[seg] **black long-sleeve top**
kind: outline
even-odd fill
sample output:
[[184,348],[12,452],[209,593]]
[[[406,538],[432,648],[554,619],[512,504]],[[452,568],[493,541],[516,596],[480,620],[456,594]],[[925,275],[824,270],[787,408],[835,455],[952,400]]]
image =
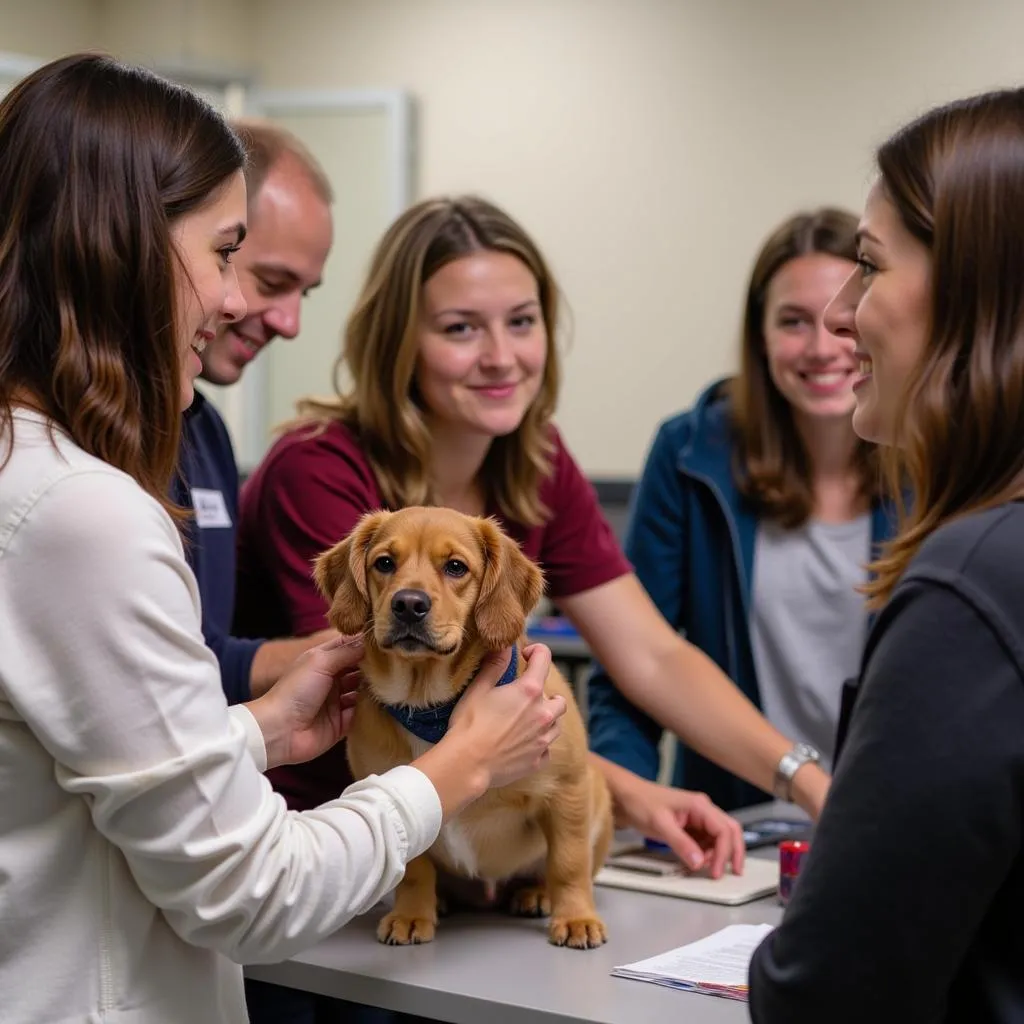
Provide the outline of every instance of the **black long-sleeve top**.
[[755,952],[750,971],[750,1013],[755,1024],[925,1024],[1007,1024],[1024,1021],[1024,589],[1024,505],[1016,502],[948,524],[930,537],[908,569],[871,631],[846,740],[814,841],[782,923]]

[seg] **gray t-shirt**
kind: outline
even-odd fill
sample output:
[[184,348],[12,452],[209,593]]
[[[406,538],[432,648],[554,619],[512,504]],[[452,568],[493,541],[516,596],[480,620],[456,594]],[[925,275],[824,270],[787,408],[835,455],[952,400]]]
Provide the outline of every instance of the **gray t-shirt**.
[[826,767],[831,765],[843,681],[858,674],[866,633],[867,614],[864,597],[854,589],[866,580],[865,568],[870,556],[870,516],[866,515],[845,523],[828,523],[812,520],[792,531],[767,522],[758,527],[755,545],[751,623],[752,647],[764,714],[785,736],[810,743],[822,752]]

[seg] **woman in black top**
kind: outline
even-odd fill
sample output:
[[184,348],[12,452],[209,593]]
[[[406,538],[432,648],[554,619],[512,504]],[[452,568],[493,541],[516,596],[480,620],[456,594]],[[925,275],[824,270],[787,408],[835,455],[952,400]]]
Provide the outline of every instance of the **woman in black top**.
[[1024,89],[991,93],[934,110],[898,132],[878,152],[879,179],[869,194],[859,233],[859,265],[825,315],[830,330],[849,339],[862,362],[854,424],[859,436],[884,444],[892,478],[908,495],[899,535],[876,564],[869,594],[880,613],[870,636],[847,738],[810,854],[782,924],[756,951],[750,970],[750,1011],[755,1023],[1024,1022],[1024,503],[1024,288]]

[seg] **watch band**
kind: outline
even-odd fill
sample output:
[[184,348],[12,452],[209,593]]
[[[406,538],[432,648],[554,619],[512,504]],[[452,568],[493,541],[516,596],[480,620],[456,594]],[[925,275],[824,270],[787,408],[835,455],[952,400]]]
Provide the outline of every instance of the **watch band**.
[[792,801],[792,783],[796,772],[806,763],[820,763],[820,753],[810,744],[798,742],[781,757],[776,769],[773,788],[773,794],[777,799],[788,802]]

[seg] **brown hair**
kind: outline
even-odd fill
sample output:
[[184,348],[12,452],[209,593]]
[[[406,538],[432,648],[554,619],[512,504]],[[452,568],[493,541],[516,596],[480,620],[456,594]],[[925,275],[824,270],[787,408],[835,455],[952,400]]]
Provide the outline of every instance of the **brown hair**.
[[211,106],[191,92],[142,70],[88,53],[55,60],[23,79],[0,103],[0,371],[0,432],[10,435],[13,403],[24,398],[34,404],[84,450],[129,474],[170,512],[177,513],[167,495],[177,460],[180,427],[181,365],[175,314],[175,253],[170,223],[202,205],[243,164],[244,154],[235,136]]
[[876,153],[881,185],[907,230],[931,252],[931,310],[926,349],[906,385],[901,408],[905,409],[883,462],[898,500],[900,531],[871,568],[876,576],[865,589],[876,607],[886,600],[927,536],[949,521],[1019,497],[1024,479],[1024,109],[1024,89],[992,92],[936,108],[897,132]]
[[254,118],[234,118],[230,123],[245,148],[247,156],[245,171],[248,202],[251,208],[262,187],[269,172],[282,158],[291,157],[298,165],[309,181],[318,197],[328,206],[334,202],[333,188],[322,166],[307,147],[293,133],[282,127],[265,120]]
[[[385,500],[392,509],[434,501],[428,474],[429,430],[416,394],[414,378],[418,347],[421,295],[424,284],[446,264],[476,251],[507,252],[523,262],[535,277],[547,336],[547,358],[540,390],[515,433],[494,439],[482,470],[488,498],[495,500],[503,516],[525,525],[539,525],[547,514],[540,500],[540,481],[549,473],[551,452],[550,423],[556,404],[559,380],[556,328],[558,321],[558,288],[539,250],[522,228],[497,206],[475,196],[424,200],[404,212],[388,229],[375,251],[365,283],[346,325],[343,351],[334,368],[335,399],[303,399],[298,408],[305,422],[340,420],[359,434]],[[346,367],[353,383],[350,390],[341,388]]]
[[[857,218],[844,210],[828,207],[791,216],[768,237],[755,261],[748,285],[741,339],[741,369],[728,385],[735,440],[733,470],[739,489],[765,515],[776,520],[787,529],[802,525],[813,512],[812,470],[789,403],[771,380],[763,325],[770,282],[787,263],[801,256],[820,253],[855,262]],[[873,446],[859,441],[854,456],[864,498],[876,496],[879,475]]]

